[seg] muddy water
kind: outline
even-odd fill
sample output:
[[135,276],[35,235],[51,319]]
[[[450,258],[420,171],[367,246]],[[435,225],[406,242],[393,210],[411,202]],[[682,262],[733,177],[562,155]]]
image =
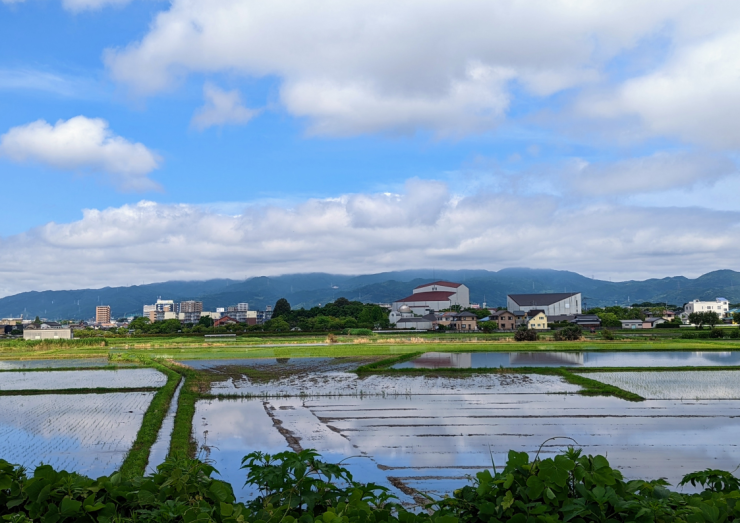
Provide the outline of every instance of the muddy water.
[[[491,466],[491,459],[500,466],[510,449],[534,454],[544,441],[554,436],[574,438],[586,453],[603,454],[629,478],[655,478],[662,475],[675,485],[684,474],[709,467],[733,470],[740,462],[740,449],[737,442],[737,415],[740,401],[685,401],[661,400],[633,403],[610,397],[587,397],[571,394],[515,394],[503,393],[485,395],[459,394],[370,397],[328,397],[269,399],[229,399],[198,402],[194,423],[194,434],[200,445],[205,443],[223,476],[238,488],[246,476],[239,468],[240,457],[256,449],[267,452],[314,447],[330,461],[348,459],[347,466],[357,478],[389,486],[406,504],[414,501],[416,490],[439,496],[465,483],[465,476]],[[563,448],[567,440],[557,440],[542,449],[546,456]],[[248,498],[255,493],[245,487],[239,495]]]
[[450,353],[428,352],[413,360],[394,365],[394,368],[480,368],[555,367],[651,367],[708,366],[740,366],[740,350],[720,352],[707,351],[695,352],[682,351],[630,352],[625,351],[613,352],[510,352]]

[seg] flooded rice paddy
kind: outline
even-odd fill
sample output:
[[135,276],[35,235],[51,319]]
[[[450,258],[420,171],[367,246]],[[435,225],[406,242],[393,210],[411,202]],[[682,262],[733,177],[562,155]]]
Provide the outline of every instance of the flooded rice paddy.
[[[611,397],[588,397],[571,394],[512,394],[505,393],[481,395],[455,394],[390,397],[337,397],[203,400],[197,404],[194,425],[195,436],[222,474],[238,490],[245,477],[239,466],[241,457],[254,450],[268,452],[315,447],[329,462],[344,460],[355,477],[389,486],[404,502],[412,503],[420,491],[439,496],[466,483],[465,476],[491,466],[491,455],[498,466],[504,463],[509,449],[534,453],[545,440],[556,436],[573,438],[586,453],[603,454],[629,478],[655,478],[662,475],[675,485],[685,473],[710,467],[733,470],[740,462],[737,434],[739,401],[691,401],[657,400],[634,403]],[[556,439],[543,449],[544,456],[561,450],[569,441]],[[245,487],[239,494],[246,498],[255,494]]]
[[0,370],[19,370],[28,369],[51,368],[95,367],[99,367],[106,366],[111,364],[107,358],[80,358],[78,359],[58,359],[36,360],[0,360]]
[[740,371],[729,370],[725,371],[677,371],[655,372],[644,371],[636,372],[597,372],[584,374],[586,377],[615,386],[649,399],[740,399]]
[[92,477],[110,474],[118,469],[135,439],[145,412],[153,397],[154,393],[124,393],[59,395],[49,394],[26,396],[0,396],[0,457],[11,463],[24,465],[31,470],[42,462],[60,469],[79,472]]
[[154,369],[147,368],[145,369],[96,370],[62,371],[5,372],[0,375],[0,391],[81,389],[104,388],[118,389],[127,388],[162,387],[167,382],[167,377],[162,373]]
[[627,351],[611,352],[604,351],[594,352],[585,351],[581,352],[507,352],[453,353],[428,352],[412,360],[394,365],[393,368],[403,369],[424,368],[506,368],[529,367],[667,367],[700,366],[740,366],[740,351],[726,351],[722,352],[708,351],[691,352],[687,351],[649,351],[631,352]]

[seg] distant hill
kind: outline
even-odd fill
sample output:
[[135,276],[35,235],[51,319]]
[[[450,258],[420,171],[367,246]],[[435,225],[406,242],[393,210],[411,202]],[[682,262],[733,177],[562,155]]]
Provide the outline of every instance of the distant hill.
[[582,292],[586,307],[651,301],[681,305],[693,299],[714,299],[719,296],[728,298],[732,302],[740,302],[740,273],[729,270],[714,271],[694,279],[679,276],[641,281],[613,282],[592,279],[573,272],[542,269],[511,268],[498,271],[472,270],[412,270],[353,276],[319,273],[295,274],[272,277],[256,277],[241,281],[224,279],[201,281],[174,281],[127,287],[58,291],[26,292],[0,299],[0,317],[39,316],[51,319],[88,319],[94,316],[95,305],[109,304],[115,317],[141,313],[143,305],[153,303],[159,297],[177,301],[195,299],[203,301],[206,311],[246,301],[254,309],[262,309],[267,305],[272,305],[281,297],[287,298],[293,308],[309,307],[330,302],[340,297],[367,302],[391,302],[407,295],[419,284],[441,279],[465,283],[470,289],[471,301],[496,306],[505,305],[507,293]]

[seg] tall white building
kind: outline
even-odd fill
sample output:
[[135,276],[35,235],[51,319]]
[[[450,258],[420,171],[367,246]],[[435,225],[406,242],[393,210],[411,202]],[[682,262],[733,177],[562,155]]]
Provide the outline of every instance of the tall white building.
[[715,301],[706,301],[694,300],[685,304],[684,309],[680,316],[684,323],[689,323],[688,317],[691,313],[698,312],[716,312],[719,316],[722,319],[728,316],[729,310],[729,301],[725,298],[718,297]]
[[414,314],[422,315],[443,310],[448,309],[453,305],[458,305],[462,308],[470,307],[469,290],[465,285],[457,283],[445,281],[437,281],[418,286],[413,290],[411,295],[396,301],[392,305],[392,311],[397,311],[404,305],[408,306]]

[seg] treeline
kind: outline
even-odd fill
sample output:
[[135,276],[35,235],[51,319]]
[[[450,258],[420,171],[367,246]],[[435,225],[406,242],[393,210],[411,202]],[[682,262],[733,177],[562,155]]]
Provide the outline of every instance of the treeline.
[[684,476],[680,484],[703,488],[699,493],[671,492],[665,479],[625,481],[621,472],[611,467],[604,455],[590,456],[572,448],[551,458],[531,460],[526,453],[510,451],[505,466],[479,472],[464,486],[433,502],[431,497],[419,512],[409,511],[386,487],[357,481],[346,468],[321,461],[316,451],[287,452],[271,455],[255,452],[242,459],[247,485],[254,486],[259,495],[246,503],[237,502],[232,485],[212,477],[217,472],[211,465],[192,459],[168,459],[147,477],[124,477],[119,473],[94,479],[44,466],[37,467],[30,478],[24,469],[0,460],[0,519],[12,523],[65,523],[70,522],[109,523],[137,522],[144,523],[252,523],[551,523],[567,521],[578,523],[674,522],[681,523],[736,522],[740,520],[740,484],[730,472],[709,469]]
[[[590,309],[586,312],[590,314],[596,314],[601,321],[603,327],[621,327],[621,320],[645,320],[647,311],[658,317],[663,316],[664,310],[670,310],[663,306],[659,307],[640,307],[636,306],[632,308],[617,306],[609,306],[611,307],[595,308]],[[670,322],[681,324],[680,318],[675,318]],[[650,305],[656,305],[651,303],[645,302]]]
[[343,297],[321,307],[313,307],[309,309],[291,309],[290,304],[283,298],[276,303],[271,322],[274,329],[274,323],[281,320],[286,323],[289,328],[298,328],[303,331],[340,331],[346,329],[377,329],[390,327],[387,310],[375,304],[367,304],[357,301],[351,301]]

